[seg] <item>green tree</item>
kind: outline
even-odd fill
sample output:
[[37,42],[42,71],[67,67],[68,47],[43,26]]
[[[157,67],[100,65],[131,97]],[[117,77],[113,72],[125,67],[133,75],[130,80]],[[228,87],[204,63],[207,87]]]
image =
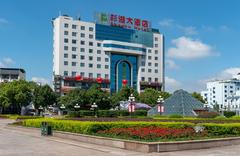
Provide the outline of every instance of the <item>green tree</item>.
[[147,88],[143,91],[145,92],[140,93],[140,101],[143,103],[149,104],[151,106],[155,106],[157,104],[157,100],[160,95],[164,98],[162,99],[166,99],[171,96],[171,94],[167,92],[161,92],[156,90],[152,88]]
[[198,93],[196,92],[194,92],[190,95],[193,95],[191,96],[203,103],[205,103],[205,101],[202,96]]

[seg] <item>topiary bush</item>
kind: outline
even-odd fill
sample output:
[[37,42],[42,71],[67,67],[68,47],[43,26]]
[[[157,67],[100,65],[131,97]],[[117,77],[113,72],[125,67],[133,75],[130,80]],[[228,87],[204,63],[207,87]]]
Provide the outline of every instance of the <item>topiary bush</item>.
[[173,115],[169,115],[168,118],[183,118],[183,116],[179,114],[171,114]]
[[228,118],[229,118],[236,115],[236,112],[228,111],[224,111],[224,116]]

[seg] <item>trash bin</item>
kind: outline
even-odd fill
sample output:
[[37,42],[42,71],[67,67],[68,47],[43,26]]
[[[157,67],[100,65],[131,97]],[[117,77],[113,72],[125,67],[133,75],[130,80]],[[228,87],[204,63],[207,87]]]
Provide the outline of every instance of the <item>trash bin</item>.
[[52,129],[51,125],[48,125],[50,124],[46,122],[42,122],[41,125],[41,135],[44,136],[48,136],[52,135]]

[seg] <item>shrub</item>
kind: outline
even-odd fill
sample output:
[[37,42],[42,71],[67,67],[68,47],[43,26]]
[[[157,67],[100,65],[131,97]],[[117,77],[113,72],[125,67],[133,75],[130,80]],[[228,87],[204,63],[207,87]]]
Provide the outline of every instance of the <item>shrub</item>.
[[230,123],[222,124],[208,123],[204,123],[206,124],[202,124],[208,132],[210,135],[215,136],[234,135],[240,135],[240,123]]
[[135,116],[147,116],[147,110],[137,110],[132,114]]
[[173,115],[169,115],[168,118],[183,118],[183,116],[178,114],[171,114]]
[[218,116],[213,119],[222,120],[226,120],[226,117],[224,116]]
[[75,133],[88,134],[93,134],[101,130],[106,130],[112,128],[119,128],[138,127],[146,127],[153,126],[157,127],[182,128],[193,127],[194,125],[195,124],[184,122],[122,122],[124,121],[118,122],[93,122],[83,121],[85,122],[78,121],[66,120],[46,119],[28,119],[30,120],[25,120],[23,121],[23,125],[29,127],[35,127],[39,128],[41,126],[41,122],[45,121],[52,125],[53,129],[55,130],[71,132]]
[[113,110],[99,110],[98,112],[98,116],[101,117],[115,117],[119,116],[117,111]]
[[224,116],[228,118],[229,118],[236,115],[236,112],[228,111],[224,111]]
[[218,114],[220,113],[214,112],[202,112],[197,116],[200,118],[214,118],[220,115]]

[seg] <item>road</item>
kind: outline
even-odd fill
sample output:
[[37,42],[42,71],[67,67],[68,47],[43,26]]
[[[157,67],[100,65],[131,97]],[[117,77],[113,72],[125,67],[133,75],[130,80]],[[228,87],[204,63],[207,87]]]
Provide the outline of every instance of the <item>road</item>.
[[159,153],[142,153],[125,150],[103,146],[96,145],[79,142],[52,137],[42,137],[38,134],[31,134],[24,132],[22,132],[15,130],[8,129],[6,126],[7,123],[11,122],[11,120],[6,120],[0,119],[0,156],[194,156],[220,156],[239,155],[240,151],[240,145],[222,147],[218,148],[205,149],[199,150],[192,150],[171,152]]

